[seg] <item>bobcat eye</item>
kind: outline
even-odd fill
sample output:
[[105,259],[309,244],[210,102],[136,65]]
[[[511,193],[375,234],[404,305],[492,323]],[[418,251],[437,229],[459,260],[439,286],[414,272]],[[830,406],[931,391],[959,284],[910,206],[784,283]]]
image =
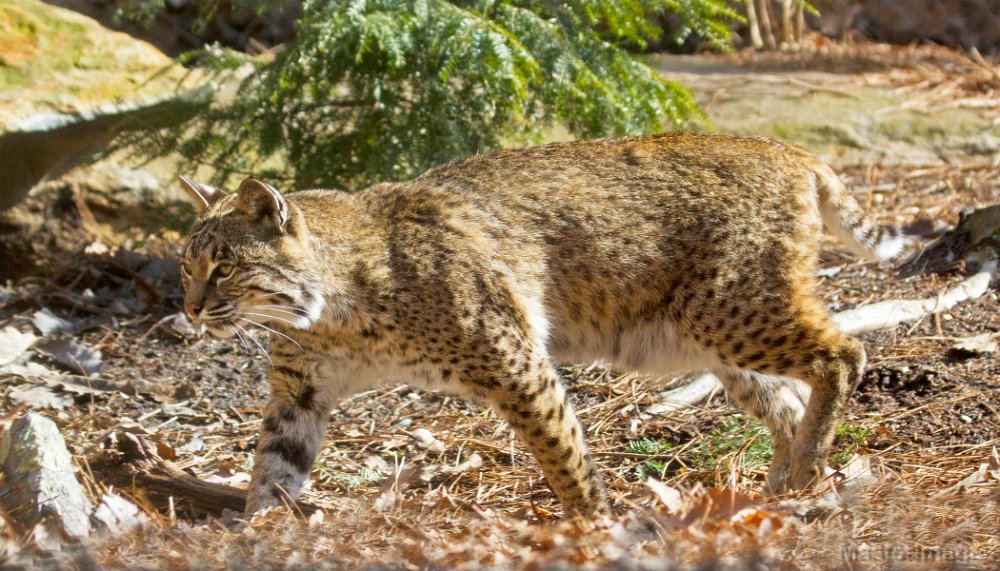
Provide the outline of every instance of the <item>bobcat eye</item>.
[[182,276],[186,278],[190,278],[191,277],[190,266],[186,263],[182,263],[180,267],[181,272]]
[[218,265],[216,270],[220,276],[225,277],[231,276],[235,268],[235,264],[225,263]]

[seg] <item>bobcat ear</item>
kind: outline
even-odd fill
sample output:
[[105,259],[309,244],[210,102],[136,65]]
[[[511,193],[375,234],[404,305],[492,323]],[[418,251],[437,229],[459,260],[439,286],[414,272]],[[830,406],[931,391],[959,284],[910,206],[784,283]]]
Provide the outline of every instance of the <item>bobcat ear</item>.
[[225,196],[225,193],[211,186],[202,184],[182,176],[178,176],[182,186],[188,195],[198,214]]
[[253,178],[245,178],[238,188],[236,205],[239,210],[254,220],[270,219],[279,231],[285,233],[289,215],[289,208],[284,198],[273,186]]

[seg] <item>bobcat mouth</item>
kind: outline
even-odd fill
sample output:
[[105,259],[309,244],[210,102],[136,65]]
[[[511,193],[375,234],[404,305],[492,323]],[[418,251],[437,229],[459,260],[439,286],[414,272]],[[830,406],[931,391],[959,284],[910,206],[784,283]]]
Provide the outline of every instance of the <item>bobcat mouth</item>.
[[199,320],[196,323],[201,326],[211,335],[216,338],[229,338],[235,335],[236,323],[232,316],[228,316],[223,318],[212,318]]
[[236,335],[236,331],[232,322],[224,323],[208,323],[204,324],[207,332],[212,336],[219,339],[227,339]]
[[195,324],[206,329],[211,336],[218,338],[230,338],[235,336],[241,339],[254,339],[251,330],[264,331],[289,340],[294,344],[299,344],[281,331],[288,328],[299,329],[307,327],[311,322],[311,312],[293,305],[276,304],[264,305],[240,303],[225,303],[201,314],[194,320]]
[[204,312],[196,318],[192,319],[194,324],[207,330],[213,337],[220,338],[228,338],[234,336],[236,332],[236,312],[234,307],[230,304],[226,304]]

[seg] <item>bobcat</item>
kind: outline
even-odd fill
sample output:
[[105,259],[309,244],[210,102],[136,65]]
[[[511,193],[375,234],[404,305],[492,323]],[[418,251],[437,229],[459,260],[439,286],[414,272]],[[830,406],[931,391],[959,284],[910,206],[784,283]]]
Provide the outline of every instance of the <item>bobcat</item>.
[[865,365],[862,344],[838,332],[812,288],[822,224],[857,254],[884,260],[897,256],[904,244],[900,233],[867,219],[830,168],[802,149],[770,139],[678,133],[632,138],[565,143],[473,156],[438,167],[409,182],[378,184],[354,194],[333,190],[306,190],[283,195],[264,182],[247,177],[234,195],[181,178],[200,214],[184,247],[181,268],[187,314],[220,337],[258,326],[273,332],[269,350],[271,397],[266,407],[247,505],[248,513],[295,498],[320,448],[330,412],[339,398],[384,382],[407,381],[423,387],[464,394],[485,402],[506,420],[535,457],[567,514],[600,515],[610,511],[602,481],[553,363],[603,360],[620,368],[660,375],[688,370],[711,370],[741,409],[764,420],[773,437],[774,457],[767,481],[773,491],[807,487],[822,477],[836,422]]

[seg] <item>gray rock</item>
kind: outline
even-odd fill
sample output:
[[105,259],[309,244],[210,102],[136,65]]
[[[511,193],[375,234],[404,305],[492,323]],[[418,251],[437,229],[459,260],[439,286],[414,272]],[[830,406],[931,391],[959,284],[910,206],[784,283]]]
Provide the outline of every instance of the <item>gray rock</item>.
[[67,535],[78,538],[86,538],[90,533],[90,518],[92,507],[76,477],[70,455],[55,423],[41,415],[28,413],[15,420],[0,442],[0,467],[3,477],[0,487],[0,501],[5,511],[27,528],[33,528],[39,523],[52,525]]
[[147,516],[133,503],[118,495],[112,494],[104,494],[99,505],[94,513],[94,519],[99,523],[99,527],[115,535],[141,526],[149,521]]

